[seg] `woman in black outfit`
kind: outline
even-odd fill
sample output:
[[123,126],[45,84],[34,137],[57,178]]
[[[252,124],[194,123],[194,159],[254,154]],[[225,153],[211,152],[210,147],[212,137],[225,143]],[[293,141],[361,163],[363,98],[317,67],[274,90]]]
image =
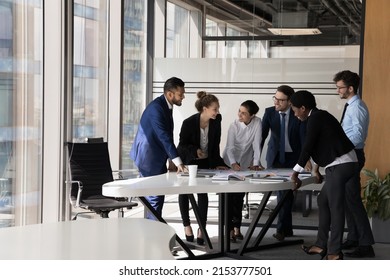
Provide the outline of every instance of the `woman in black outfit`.
[[[198,98],[194,105],[199,112],[184,120],[181,128],[179,144],[177,149],[180,157],[185,165],[198,165],[198,169],[228,169],[220,155],[221,121],[221,116],[219,113],[219,103],[218,98],[211,94],[207,94],[204,90],[197,93]],[[189,200],[187,195],[179,195],[179,205],[186,236],[186,240],[192,242],[194,237],[190,222],[189,211]],[[208,194],[198,194],[198,204],[202,226],[206,226],[208,207]],[[204,244],[204,240],[198,228],[197,238],[197,242],[200,246]]]
[[317,178],[318,183],[322,182],[323,178],[319,171],[319,166],[325,167],[326,180],[318,197],[319,219],[317,238],[316,242],[310,246],[302,246],[303,251],[310,255],[314,255],[318,254],[322,257],[330,260],[343,259],[342,246],[345,218],[345,188],[348,183],[353,180],[358,168],[357,158],[353,144],[346,135],[337,119],[332,115],[326,111],[317,109],[314,95],[310,92],[306,91],[299,91],[292,95],[291,100],[292,108],[296,116],[302,121],[307,120],[307,132],[304,145],[297,164],[293,168],[294,171],[291,178],[294,183],[297,190],[301,185],[301,181],[298,177],[298,174],[303,171],[306,163],[310,158],[315,162],[314,169],[314,174]]

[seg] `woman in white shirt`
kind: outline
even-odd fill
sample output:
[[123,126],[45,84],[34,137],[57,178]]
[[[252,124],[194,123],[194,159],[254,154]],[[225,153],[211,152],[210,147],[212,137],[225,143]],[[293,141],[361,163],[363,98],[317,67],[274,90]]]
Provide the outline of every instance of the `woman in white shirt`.
[[[260,161],[261,153],[262,127],[260,118],[256,116],[259,109],[258,105],[253,100],[247,100],[241,104],[238,113],[238,118],[230,126],[228,131],[227,142],[223,155],[224,162],[230,166],[234,171],[245,170],[259,170],[263,169]],[[229,205],[229,217],[231,232],[231,238],[234,243],[238,239],[242,239],[243,237],[240,231],[242,220],[243,199],[246,193],[234,193],[228,195]]]

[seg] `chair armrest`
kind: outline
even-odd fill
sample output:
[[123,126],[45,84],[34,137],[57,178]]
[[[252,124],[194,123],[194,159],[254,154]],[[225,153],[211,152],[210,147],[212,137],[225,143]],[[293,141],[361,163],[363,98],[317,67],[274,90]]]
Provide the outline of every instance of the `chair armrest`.
[[66,181],[66,184],[70,184],[70,200],[72,201],[71,197],[72,193],[72,186],[74,183],[77,184],[78,187],[76,199],[76,202],[74,206],[77,208],[80,206],[80,201],[83,188],[83,185],[81,181]]
[[113,174],[117,174],[117,178],[114,180],[121,180],[130,178],[134,178],[139,177],[139,173],[137,169],[122,169],[118,170],[112,170]]

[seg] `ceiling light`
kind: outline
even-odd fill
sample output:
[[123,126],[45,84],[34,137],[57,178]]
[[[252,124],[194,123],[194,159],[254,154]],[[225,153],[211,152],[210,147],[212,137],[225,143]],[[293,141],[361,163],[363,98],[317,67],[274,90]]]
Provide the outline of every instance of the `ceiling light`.
[[275,35],[285,35],[289,36],[300,35],[315,35],[322,34],[322,32],[317,28],[269,28],[267,29]]

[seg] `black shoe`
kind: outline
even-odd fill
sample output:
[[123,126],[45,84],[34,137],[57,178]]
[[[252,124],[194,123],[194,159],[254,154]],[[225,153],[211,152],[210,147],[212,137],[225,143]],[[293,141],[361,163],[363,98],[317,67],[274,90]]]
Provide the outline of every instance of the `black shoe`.
[[273,237],[279,241],[283,241],[285,238],[285,234],[282,232],[277,232],[271,236],[273,236]]
[[241,233],[235,234],[237,233],[234,233],[234,237],[238,240],[243,240],[244,237],[243,236]]
[[[194,240],[194,235],[193,235],[191,226],[187,226],[184,228],[186,240],[189,242],[193,242]],[[187,235],[187,233],[188,232],[191,234]],[[187,231],[186,229],[191,229]]]
[[197,244],[200,245],[204,245],[205,242],[203,238],[197,237]]
[[[334,255],[332,254],[326,255],[325,260],[343,260],[343,253],[341,252],[339,253]],[[333,257],[330,257],[331,256]]]
[[194,235],[185,235],[187,241],[189,242],[193,242],[194,240]]
[[375,257],[375,254],[372,246],[370,245],[368,246],[358,246],[354,251],[345,253],[345,256],[353,258],[371,258]]
[[349,239],[345,240],[342,244],[342,250],[354,249],[354,248],[358,247],[358,241],[348,240]]
[[[306,254],[311,255],[315,255],[317,254],[321,256],[321,260],[322,259],[326,256],[327,252],[327,250],[325,249],[323,249],[315,245],[310,246],[306,246],[302,245],[301,248]],[[321,249],[322,250],[318,252],[313,250],[312,249],[314,248],[312,247],[317,247]]]
[[240,231],[240,228],[238,227],[234,227],[231,231],[231,240],[234,242],[236,242],[236,240],[243,240],[244,237]]
[[205,242],[203,238],[199,237],[199,236],[201,232],[199,228],[198,227],[197,236],[197,244],[200,245],[204,245]]

